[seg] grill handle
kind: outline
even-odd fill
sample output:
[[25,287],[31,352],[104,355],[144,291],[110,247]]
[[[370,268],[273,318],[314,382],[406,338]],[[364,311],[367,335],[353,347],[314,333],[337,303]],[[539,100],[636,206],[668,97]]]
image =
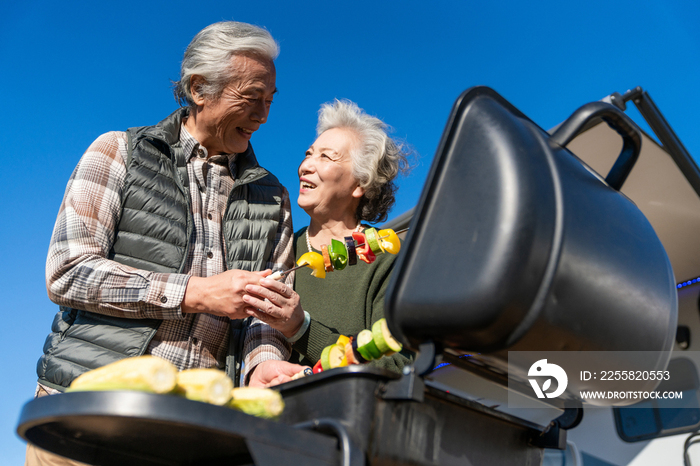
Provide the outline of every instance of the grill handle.
[[617,132],[623,139],[623,147],[619,156],[605,179],[606,183],[614,189],[619,191],[637,160],[641,150],[641,132],[635,123],[624,113],[613,105],[603,102],[592,102],[582,106],[571,115],[552,135],[550,140],[565,148],[574,138],[587,129],[592,121],[599,118],[606,122],[608,126]]
[[350,438],[347,430],[338,420],[331,418],[319,418],[293,425],[294,428],[321,431],[332,431],[338,438],[341,454],[341,466],[364,466],[365,464],[363,455],[359,451],[352,442]]

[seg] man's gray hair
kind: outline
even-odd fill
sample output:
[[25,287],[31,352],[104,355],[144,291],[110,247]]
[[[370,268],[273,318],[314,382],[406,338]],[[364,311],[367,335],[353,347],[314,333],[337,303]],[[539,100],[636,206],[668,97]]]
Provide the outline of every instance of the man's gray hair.
[[365,194],[361,200],[356,215],[358,221],[376,222],[386,220],[388,213],[395,201],[396,186],[394,180],[399,173],[407,173],[409,169],[408,157],[413,151],[405,144],[397,142],[387,135],[391,128],[381,120],[366,113],[354,103],[348,100],[336,100],[331,103],[326,103],[321,106],[317,127],[317,136],[328,130],[335,128],[349,129],[356,134],[358,143],[351,153],[353,176],[365,190]]
[[181,66],[180,80],[174,83],[174,94],[176,99],[182,105],[195,106],[191,92],[191,80],[194,75],[201,75],[205,81],[196,89],[197,93],[206,98],[215,101],[220,97],[224,89],[235,76],[236,71],[231,66],[231,59],[234,54],[250,54],[274,61],[279,54],[279,46],[268,31],[259,27],[246,23],[229,21],[215,23],[206,27],[196,35],[186,49]]

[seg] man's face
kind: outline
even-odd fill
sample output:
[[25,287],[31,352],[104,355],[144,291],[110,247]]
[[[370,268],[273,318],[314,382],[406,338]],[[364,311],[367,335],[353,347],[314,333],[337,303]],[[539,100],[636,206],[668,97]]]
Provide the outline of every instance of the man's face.
[[252,135],[267,119],[276,88],[276,74],[274,63],[270,60],[258,57],[245,55],[233,55],[232,60],[232,67],[235,71],[235,78],[225,88],[218,101],[205,100],[195,101],[199,107],[196,124],[200,136],[199,142],[207,148],[209,155],[239,153],[244,152]]

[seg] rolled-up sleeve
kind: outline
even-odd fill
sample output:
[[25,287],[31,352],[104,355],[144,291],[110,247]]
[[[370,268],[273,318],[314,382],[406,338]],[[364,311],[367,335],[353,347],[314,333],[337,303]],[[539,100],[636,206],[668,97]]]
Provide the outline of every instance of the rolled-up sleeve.
[[254,368],[259,364],[268,360],[276,360],[287,361],[291,355],[291,344],[287,342],[282,333],[274,329],[267,324],[257,319],[253,319],[251,325],[247,327],[244,346],[244,361],[243,380],[247,383],[249,375]]
[[118,317],[139,318],[182,319],[180,306],[190,276],[182,274],[169,274],[150,272],[132,268],[108,259],[121,213],[121,196],[126,180],[125,156],[126,152],[126,134],[118,132],[110,132],[101,136],[90,146],[81,159],[69,180],[57,218],[49,247],[46,266],[46,282],[49,298],[57,304]]

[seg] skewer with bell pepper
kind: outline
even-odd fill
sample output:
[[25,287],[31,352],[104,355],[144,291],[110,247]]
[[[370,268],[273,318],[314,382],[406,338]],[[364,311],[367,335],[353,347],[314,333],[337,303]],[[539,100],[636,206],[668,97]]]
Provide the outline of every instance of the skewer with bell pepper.
[[297,262],[297,266],[286,271],[278,271],[267,277],[278,281],[292,271],[306,266],[312,269],[311,275],[320,278],[324,278],[327,271],[342,270],[347,266],[356,265],[358,258],[369,264],[375,261],[376,256],[385,252],[396,254],[400,251],[400,241],[396,232],[391,229],[383,229],[378,231],[373,228],[367,228],[364,233],[354,232],[349,236],[344,238],[344,243],[335,239],[331,239],[331,246],[323,245],[321,254],[311,251],[302,255]]
[[362,364],[385,356],[389,356],[402,349],[402,345],[394,339],[389,330],[385,319],[383,318],[374,323],[371,330],[367,329],[362,331],[355,336],[351,337],[340,335],[336,343],[325,347],[318,362],[313,367],[314,374],[331,369],[356,364]]
[[387,252],[393,254],[397,254],[400,249],[400,241],[397,234],[391,229],[383,229],[378,231],[373,228],[368,228],[363,233],[355,232],[352,235],[353,240],[357,242],[357,246],[356,250],[359,258],[367,263],[371,263],[375,260],[377,255]]

